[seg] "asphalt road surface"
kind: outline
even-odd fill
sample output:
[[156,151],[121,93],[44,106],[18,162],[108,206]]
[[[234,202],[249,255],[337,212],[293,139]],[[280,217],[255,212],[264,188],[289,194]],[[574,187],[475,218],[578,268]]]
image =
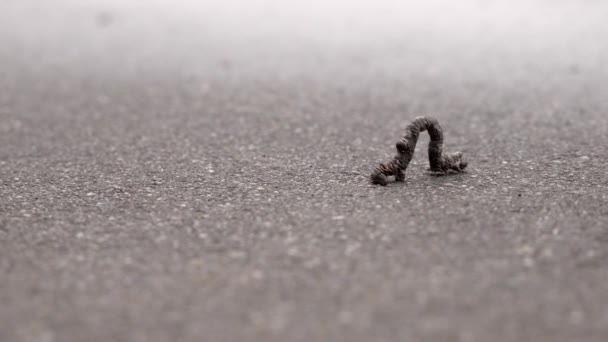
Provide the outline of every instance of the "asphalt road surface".
[[[406,341],[608,341],[608,6],[600,1],[429,2],[406,4],[389,1],[225,1],[58,1],[6,0],[0,4],[0,342],[143,341],[351,341],[355,342]],[[406,124],[419,114],[434,115],[444,127],[446,151],[463,151],[470,161],[468,173],[443,177],[428,175],[425,150],[428,137],[423,135],[404,182],[382,187],[369,185],[368,176],[374,165],[390,158]]]

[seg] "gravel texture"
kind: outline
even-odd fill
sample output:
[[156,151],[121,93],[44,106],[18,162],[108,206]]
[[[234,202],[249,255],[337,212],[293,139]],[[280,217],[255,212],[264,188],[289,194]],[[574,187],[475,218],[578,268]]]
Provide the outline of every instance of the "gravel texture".
[[[474,2],[399,5],[395,2],[338,2],[221,1],[149,1],[56,0],[52,2],[6,0],[0,4],[0,342],[143,341],[343,341],[362,342],[399,341],[608,341],[608,44],[608,7],[601,2],[545,1]],[[442,177],[428,175],[427,136],[422,135],[404,183],[371,186],[368,176],[378,162],[390,158],[406,124],[422,113],[432,115],[443,125],[447,149],[464,152],[469,162],[466,173]]]

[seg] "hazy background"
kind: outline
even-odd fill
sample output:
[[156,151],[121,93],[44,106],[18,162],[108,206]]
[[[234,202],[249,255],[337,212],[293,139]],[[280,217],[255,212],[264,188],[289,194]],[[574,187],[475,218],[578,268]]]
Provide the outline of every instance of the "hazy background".
[[[608,3],[604,1],[269,1],[1,0],[0,5],[0,342],[143,341],[350,341],[354,342],[409,341],[516,342],[523,341],[603,342],[608,340],[608,143]],[[433,114],[445,128],[445,151],[463,151],[470,161],[467,173],[443,177],[428,176],[423,135],[404,182],[384,187],[370,186],[368,176],[375,164],[391,157],[404,125],[419,114]]]
[[[372,77],[378,73],[395,78],[391,73],[402,67],[408,72],[432,76],[441,73],[457,74],[464,83],[471,73],[481,77],[494,71],[499,63],[502,67],[500,76],[525,78],[529,72],[551,74],[551,68],[572,67],[584,71],[600,67],[606,61],[605,48],[598,40],[608,34],[604,23],[607,5],[600,1],[444,1],[259,1],[161,1],[101,1],[89,0],[27,1],[5,0],[1,6],[2,64],[19,63],[27,71],[70,70],[92,73],[113,70],[128,73],[176,73],[181,76],[200,77],[216,70],[214,62],[246,77],[255,72],[270,72],[286,77],[293,74],[313,76],[310,71],[350,74],[362,73],[361,77]],[[344,62],[360,64],[361,70],[353,70]],[[463,64],[474,60],[477,68],[463,68]],[[546,62],[539,67],[532,68],[540,58]]]

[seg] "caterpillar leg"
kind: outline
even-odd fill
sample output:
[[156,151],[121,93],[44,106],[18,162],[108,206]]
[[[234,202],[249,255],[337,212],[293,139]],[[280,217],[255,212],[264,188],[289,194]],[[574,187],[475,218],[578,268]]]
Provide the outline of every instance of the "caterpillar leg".
[[[383,173],[375,173],[371,175],[370,180],[372,184],[376,184],[380,185],[385,186],[389,183],[389,180],[387,175]],[[405,174],[403,171],[399,170],[394,174],[395,178],[395,182],[403,182],[405,179]]]
[[375,168],[370,177],[371,184],[378,184],[384,186],[388,184],[388,176],[393,176],[405,178],[402,175],[403,171],[400,160],[397,155],[393,159],[385,163],[380,164]]
[[439,160],[439,163],[436,163],[429,168],[429,171],[440,174],[446,174],[451,172],[455,173],[459,173],[464,172],[468,165],[468,161],[464,157],[462,152],[451,153],[443,154]]
[[370,178],[371,183],[383,186],[385,186],[388,184],[388,180],[387,176],[381,173],[375,173],[377,174],[372,174],[372,176]]
[[463,153],[461,152],[454,152],[456,153],[446,154],[444,157],[444,162],[449,170],[457,172],[462,172],[465,170],[468,165],[468,161],[463,157]]
[[397,182],[401,182],[405,181],[405,172],[401,170],[399,170],[395,175],[395,181]]

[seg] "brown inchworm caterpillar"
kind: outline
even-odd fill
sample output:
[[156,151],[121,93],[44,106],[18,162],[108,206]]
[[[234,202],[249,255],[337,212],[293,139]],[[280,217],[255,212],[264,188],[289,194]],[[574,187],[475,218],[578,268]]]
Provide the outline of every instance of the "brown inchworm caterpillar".
[[420,132],[429,131],[430,141],[428,147],[428,153],[431,172],[441,173],[456,172],[463,172],[468,163],[464,160],[462,152],[443,154],[443,132],[441,127],[436,119],[419,116],[407,126],[404,135],[401,140],[396,143],[397,154],[390,161],[378,165],[371,174],[370,179],[373,184],[387,185],[388,181],[388,176],[395,176],[395,181],[404,181],[405,177],[405,172],[413,156]]

